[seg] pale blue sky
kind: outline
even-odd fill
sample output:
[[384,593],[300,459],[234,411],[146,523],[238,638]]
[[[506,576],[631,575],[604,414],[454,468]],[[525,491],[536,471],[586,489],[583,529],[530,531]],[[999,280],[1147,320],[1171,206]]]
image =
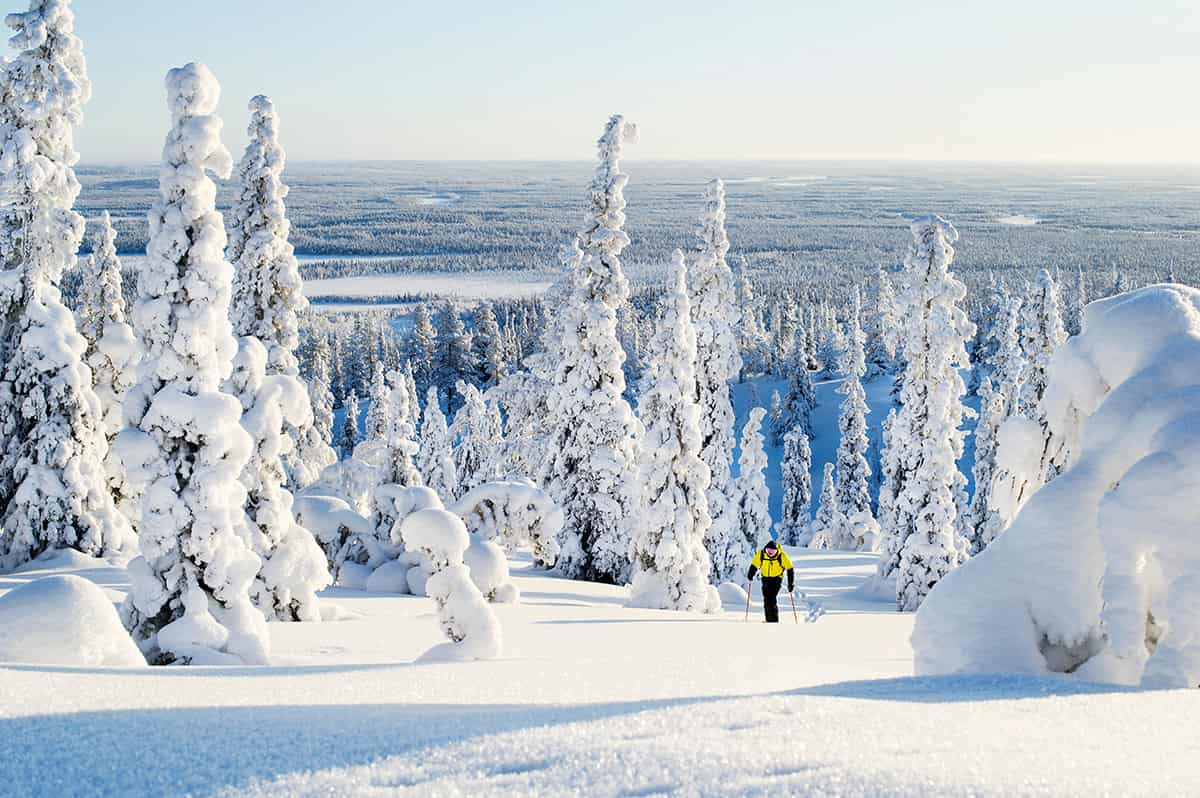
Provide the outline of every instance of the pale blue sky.
[[885,0],[746,0],[724,3],[641,0],[504,2],[469,0],[199,0],[76,0],[76,14],[95,89],[77,140],[85,163],[157,160],[167,122],[161,78],[168,68],[194,59],[206,62],[222,82],[227,144],[238,151],[244,142],[247,98],[259,92],[273,96],[283,119],[283,137],[292,159],[575,159],[592,157],[592,143],[609,113],[620,112],[639,123],[642,141],[629,154],[639,158],[885,158],[993,160],[1200,161],[1200,4],[1197,0],[889,2]]

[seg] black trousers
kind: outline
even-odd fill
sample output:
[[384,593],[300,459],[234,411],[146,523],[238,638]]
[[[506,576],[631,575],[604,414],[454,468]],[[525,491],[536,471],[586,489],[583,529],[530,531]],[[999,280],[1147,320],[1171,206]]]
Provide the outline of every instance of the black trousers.
[[764,610],[766,622],[771,623],[779,623],[779,616],[777,602],[777,598],[782,586],[783,577],[762,577],[761,582]]

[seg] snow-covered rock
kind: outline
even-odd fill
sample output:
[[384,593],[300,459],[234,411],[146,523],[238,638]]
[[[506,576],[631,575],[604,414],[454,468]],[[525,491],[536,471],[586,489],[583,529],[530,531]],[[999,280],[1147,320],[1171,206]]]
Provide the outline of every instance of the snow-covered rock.
[[1200,291],[1176,285],[1157,285],[1089,304],[1083,334],[1068,340],[1052,358],[1042,405],[1050,436],[1002,435],[1000,452],[1023,441],[1051,442],[1044,457],[1059,457],[1068,468],[1029,498],[1008,530],[931,592],[917,616],[912,640],[918,674],[964,671],[1072,672],[1087,679],[1179,687],[1200,685],[1200,635],[1196,635],[1196,603],[1200,598],[1200,508],[1195,501],[1200,473]]
[[0,596],[0,662],[90,666],[125,667],[146,666],[145,659],[122,624],[115,606],[102,589],[92,582],[76,575],[54,575],[37,579]]

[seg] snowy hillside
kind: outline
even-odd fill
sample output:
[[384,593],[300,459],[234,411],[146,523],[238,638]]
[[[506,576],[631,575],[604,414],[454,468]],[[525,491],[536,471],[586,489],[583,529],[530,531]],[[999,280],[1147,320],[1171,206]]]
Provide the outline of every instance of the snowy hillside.
[[[785,625],[764,625],[756,603],[746,624],[740,606],[711,617],[625,608],[624,589],[553,578],[518,559],[512,565],[524,603],[494,606],[503,626],[506,652],[498,661],[414,666],[415,658],[440,640],[429,599],[332,589],[322,594],[349,617],[317,624],[269,624],[274,665],[262,668],[164,668],[151,671],[45,665],[0,665],[0,725],[6,730],[5,796],[76,795],[488,795],[506,792],[607,795],[666,793],[900,795],[1180,794],[1200,789],[1200,775],[1177,764],[1195,753],[1192,735],[1165,718],[1189,718],[1200,706],[1196,691],[1141,694],[1058,679],[1002,676],[912,678],[911,616],[848,595],[874,568],[873,554],[796,552],[800,586],[829,610],[815,623],[795,625],[785,603]],[[4,592],[51,573],[76,573],[95,582],[116,602],[127,588],[124,570],[65,554],[2,578]],[[1052,770],[1042,766],[1051,754],[1063,763]]]

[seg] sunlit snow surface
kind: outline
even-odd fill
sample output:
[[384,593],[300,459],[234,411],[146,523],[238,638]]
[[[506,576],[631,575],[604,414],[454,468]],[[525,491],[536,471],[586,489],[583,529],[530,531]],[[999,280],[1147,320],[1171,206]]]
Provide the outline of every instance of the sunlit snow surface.
[[[783,624],[765,626],[755,605],[746,624],[741,606],[711,617],[626,609],[622,589],[556,579],[533,571],[523,556],[512,563],[523,604],[494,607],[505,629],[505,658],[490,662],[412,665],[412,660],[441,639],[429,599],[329,590],[325,598],[360,617],[321,624],[271,624],[274,666],[267,668],[170,668],[135,671],[28,665],[0,667],[0,726],[5,738],[4,796],[65,795],[562,795],[743,794],[936,795],[1189,794],[1200,789],[1192,724],[1200,705],[1196,692],[1139,693],[1057,680],[992,676],[911,679],[910,617],[848,595],[874,568],[873,555],[834,553],[797,554],[800,587],[823,601],[830,612],[814,624],[794,624],[785,600]],[[0,578],[0,592],[53,572],[71,571],[100,583],[115,601],[124,591],[124,572],[100,562],[69,559]]]

